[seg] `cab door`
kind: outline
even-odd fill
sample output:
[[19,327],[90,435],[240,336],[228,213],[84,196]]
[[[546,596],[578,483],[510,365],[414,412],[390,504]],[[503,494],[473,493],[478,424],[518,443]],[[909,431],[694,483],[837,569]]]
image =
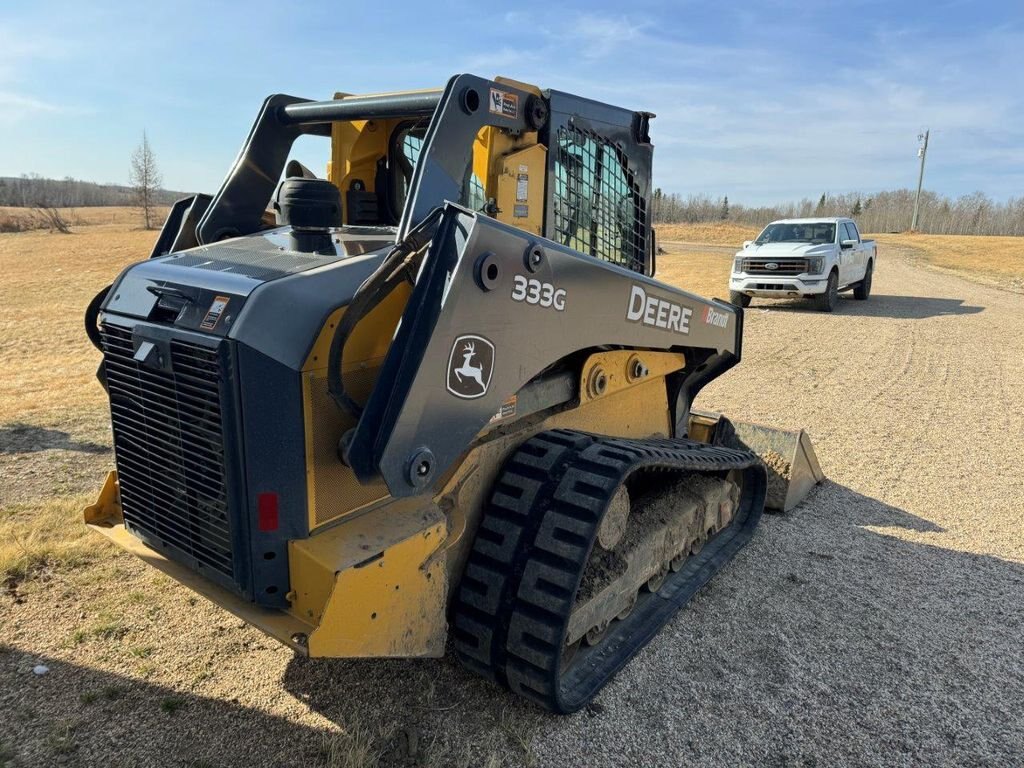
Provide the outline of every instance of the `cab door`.
[[655,250],[653,238],[650,200],[653,146],[649,134],[650,113],[629,111],[557,91],[549,91],[547,203],[544,228],[545,236],[578,251],[653,277]]

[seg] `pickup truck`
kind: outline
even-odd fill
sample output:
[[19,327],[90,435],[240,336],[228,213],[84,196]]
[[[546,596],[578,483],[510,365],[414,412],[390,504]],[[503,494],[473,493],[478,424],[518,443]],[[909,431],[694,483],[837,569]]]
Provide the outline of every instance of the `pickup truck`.
[[856,299],[865,300],[870,296],[873,272],[877,259],[877,248],[874,240],[863,240],[854,221],[848,218],[809,218],[781,220],[769,223],[755,240],[745,242],[742,250],[735,255],[730,281],[730,300],[735,306],[748,307],[753,296],[776,298],[812,298],[820,311],[830,312],[836,307],[839,291],[852,290]]

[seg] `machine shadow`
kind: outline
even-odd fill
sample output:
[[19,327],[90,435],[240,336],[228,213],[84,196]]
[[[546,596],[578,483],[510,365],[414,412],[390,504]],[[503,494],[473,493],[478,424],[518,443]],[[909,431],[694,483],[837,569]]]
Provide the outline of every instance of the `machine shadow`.
[[860,529],[872,527],[877,528],[895,528],[924,533],[942,533],[945,529],[931,521],[855,491],[826,478],[795,508],[787,513],[768,511],[765,519],[769,521],[790,521],[801,515],[804,510],[815,510],[823,505],[836,510],[844,516],[842,521],[830,521],[839,525]]
[[[863,317],[875,317],[899,319],[925,319],[944,316],[968,315],[981,313],[986,309],[980,306],[966,305],[962,299],[939,298],[877,294],[873,293],[867,301],[859,301],[846,294],[840,296],[840,300],[835,309],[835,313]],[[759,309],[783,312],[817,312],[811,300],[802,299],[784,300],[769,300],[759,299],[747,311],[755,311]]]
[[[322,765],[327,730],[308,726],[258,709],[72,663],[0,644],[0,707],[5,715],[0,720],[0,766],[52,765],[77,766],[115,765],[190,766]],[[229,729],[247,732],[248,739],[227,734]],[[38,664],[49,670],[41,677],[32,673]]]
[[0,426],[0,454],[20,454],[37,452],[53,449],[90,454],[105,454],[111,451],[111,447],[91,442],[74,440],[68,432],[16,422]]

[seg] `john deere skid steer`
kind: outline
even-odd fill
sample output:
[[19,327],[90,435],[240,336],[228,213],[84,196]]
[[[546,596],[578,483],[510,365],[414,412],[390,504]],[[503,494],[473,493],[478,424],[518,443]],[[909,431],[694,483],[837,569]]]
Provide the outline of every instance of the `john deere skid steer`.
[[[149,259],[127,268],[87,310],[86,329],[104,355],[98,376],[109,394],[116,464],[85,521],[113,541],[303,654],[317,657],[441,657],[448,641],[465,666],[558,713],[579,709],[750,537],[766,503],[766,467],[745,444],[743,425],[690,411],[697,392],[740,360],[743,310],[656,282],[650,207],[650,116],[511,81],[459,75],[442,90],[338,97],[320,102],[279,95],[268,98],[220,191],[176,203]],[[795,433],[771,444],[789,454],[779,506],[791,506],[821,474],[807,439]],[[322,136],[331,158],[322,180],[290,156],[297,138]]]

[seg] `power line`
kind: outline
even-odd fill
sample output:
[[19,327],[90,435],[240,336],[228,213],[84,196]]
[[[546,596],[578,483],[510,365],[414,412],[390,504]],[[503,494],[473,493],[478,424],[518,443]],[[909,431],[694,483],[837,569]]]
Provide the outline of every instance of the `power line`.
[[913,212],[911,227],[911,231],[916,231],[918,223],[919,206],[922,188],[924,171],[929,139],[929,130],[926,129],[924,133],[917,136],[920,142],[923,138],[923,143],[918,152],[920,159],[920,164],[919,177]]

